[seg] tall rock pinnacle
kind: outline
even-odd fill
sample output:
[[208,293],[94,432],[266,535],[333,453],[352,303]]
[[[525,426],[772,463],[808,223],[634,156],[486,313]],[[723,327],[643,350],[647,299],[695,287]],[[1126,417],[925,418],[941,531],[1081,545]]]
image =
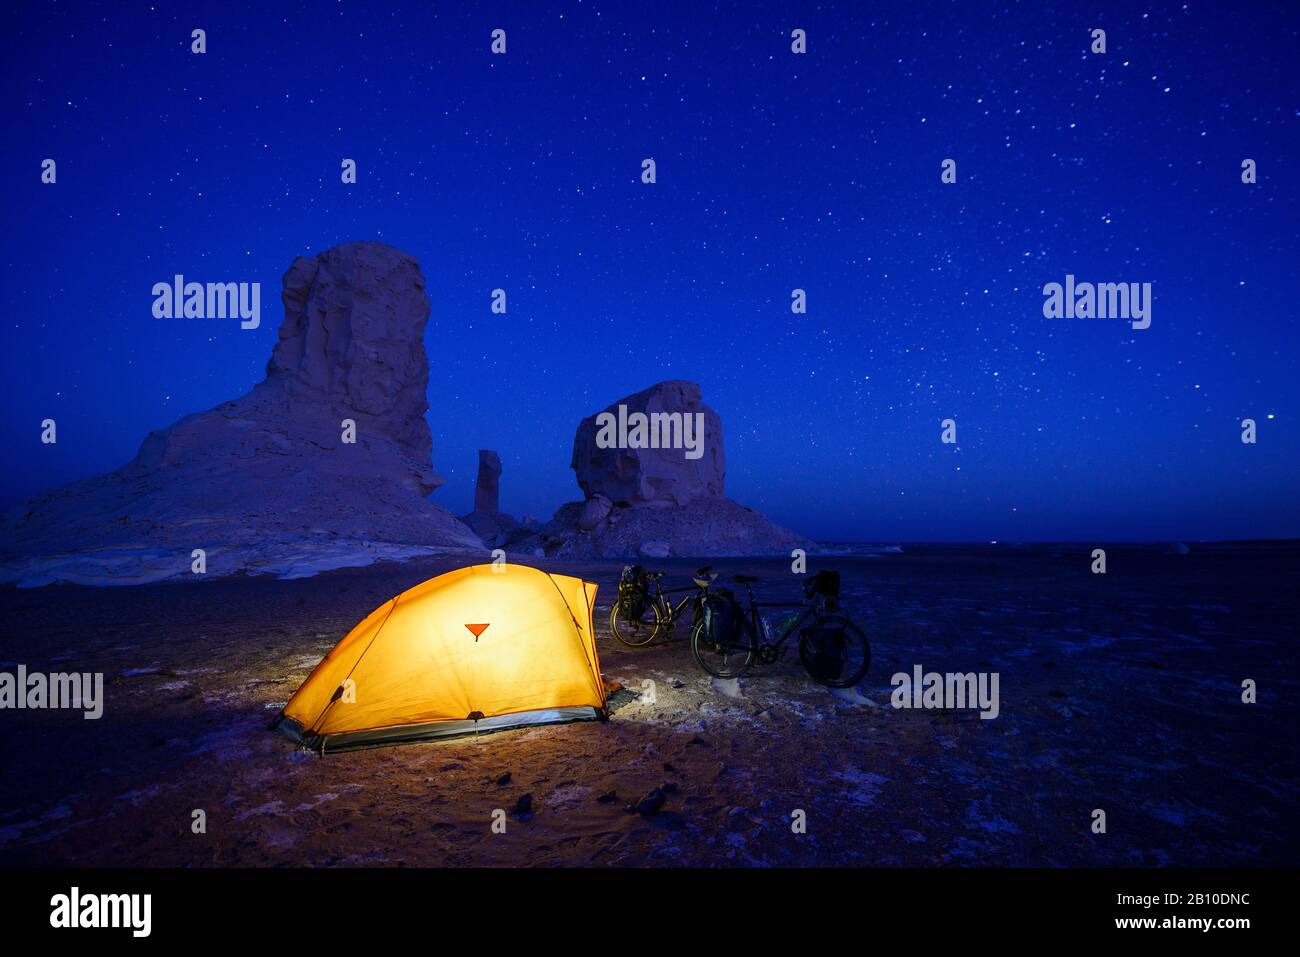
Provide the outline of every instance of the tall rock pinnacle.
[[466,526],[424,497],[443,483],[430,464],[431,436],[426,422],[428,366],[422,338],[430,309],[418,263],[407,254],[379,242],[353,242],[295,261],[283,277],[284,317],[264,380],[243,396],[148,435],[134,461],[116,471],[68,485],[11,510],[0,524],[0,580],[32,584],[64,580],[110,585],[190,576],[192,550],[203,549],[207,575],[262,571],[293,577],[328,568],[449,549],[480,550],[481,543]]

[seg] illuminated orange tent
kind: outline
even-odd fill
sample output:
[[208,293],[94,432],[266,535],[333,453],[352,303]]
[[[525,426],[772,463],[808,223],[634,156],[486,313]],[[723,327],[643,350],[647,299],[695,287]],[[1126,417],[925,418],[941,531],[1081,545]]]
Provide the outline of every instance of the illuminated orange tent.
[[529,725],[605,717],[605,693],[591,624],[597,585],[580,579],[513,564],[472,566],[437,576],[391,599],[364,619],[328,653],[289,701],[273,727],[314,750],[325,751]]

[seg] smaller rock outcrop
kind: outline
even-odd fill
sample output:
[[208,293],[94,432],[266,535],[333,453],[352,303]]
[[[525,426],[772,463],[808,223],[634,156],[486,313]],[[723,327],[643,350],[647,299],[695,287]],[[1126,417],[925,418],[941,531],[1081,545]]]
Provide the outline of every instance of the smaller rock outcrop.
[[498,453],[491,450],[479,450],[479,463],[475,492],[475,510],[460,519],[490,548],[508,548],[519,550],[523,543],[528,544],[523,550],[532,553],[539,545],[530,541],[535,535],[537,524],[533,519],[525,518],[522,522],[499,510],[499,492],[502,463]]
[[703,402],[699,384],[672,379],[631,395],[582,420],[575,435],[572,465],[585,500],[565,504],[526,544],[540,545],[547,555],[593,558],[650,558],[732,556],[786,553],[815,544],[724,496],[726,462],[721,417]]
[[479,450],[479,465],[476,483],[474,512],[486,515],[494,515],[499,513],[499,481],[502,469],[500,457],[494,450]]

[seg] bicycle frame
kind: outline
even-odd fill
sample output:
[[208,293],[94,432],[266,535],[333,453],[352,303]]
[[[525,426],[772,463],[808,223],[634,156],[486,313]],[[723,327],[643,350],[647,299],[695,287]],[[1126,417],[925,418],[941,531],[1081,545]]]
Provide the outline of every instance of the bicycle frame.
[[[870,667],[870,646],[864,633],[840,611],[838,600],[806,587],[803,601],[755,602],[750,577],[737,575],[738,583],[745,585],[745,597],[735,602],[739,606],[736,627],[724,635],[709,635],[702,629],[703,621],[692,633],[692,654],[697,664],[706,672],[718,678],[739,678],[755,664],[772,664],[781,658],[791,635],[800,634],[799,657],[809,675],[818,683],[834,688],[846,688],[860,681]],[[779,628],[769,631],[764,613],[770,609],[800,609]],[[843,631],[837,644],[814,630],[826,628],[828,624]],[[853,664],[845,670],[850,661],[848,647],[854,647]]]
[[[696,586],[683,588],[678,588],[665,590],[656,581],[654,600],[667,615],[666,624],[670,627],[674,626],[679,619],[683,617],[684,610],[690,605],[698,602],[703,589]],[[675,606],[667,596],[679,592],[687,593]]]
[[[634,597],[638,603],[644,601],[644,607],[634,615],[626,614],[635,607],[623,604],[623,588],[620,582],[620,598],[610,608],[610,627],[615,638],[628,647],[641,647],[663,638],[670,640],[678,622],[687,616],[687,609],[691,611],[692,627],[700,620],[703,601],[708,594],[709,586],[716,577],[706,565],[693,576],[694,587],[664,588],[660,580],[665,576],[663,572],[649,572],[644,591]],[[653,611],[653,622],[643,620],[646,611]],[[675,604],[671,595],[684,594]],[[633,620],[618,620],[624,616]]]
[[755,639],[760,635],[766,636],[766,632],[762,630],[762,624],[759,608],[802,608],[803,612],[789,624],[775,640],[769,643],[775,648],[779,648],[811,618],[813,621],[820,619],[821,614],[816,604],[808,602],[754,602],[751,591],[745,617]]

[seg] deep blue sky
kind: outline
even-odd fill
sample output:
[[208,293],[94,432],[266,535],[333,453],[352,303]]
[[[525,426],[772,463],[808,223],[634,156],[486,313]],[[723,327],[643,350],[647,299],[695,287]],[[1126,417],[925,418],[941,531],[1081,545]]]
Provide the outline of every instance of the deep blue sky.
[[[1300,535],[1297,331],[1300,117],[1296,4],[1133,3],[661,3],[387,4],[365,3],[7,3],[2,28],[4,226],[0,241],[4,400],[0,505],[129,461],[147,431],[241,394],[261,379],[282,314],[279,279],[294,257],[353,239],[382,239],[418,257],[434,307],[427,336],[434,463],[449,483],[433,497],[457,513],[470,510],[478,447],[502,453],[504,509],[543,517],[580,494],[567,464],[580,417],[663,378],[693,378],[724,420],[730,496],[816,538],[889,540],[1180,539]],[[263,327],[153,319],[151,285],[178,272],[198,281],[261,281]],[[1042,286],[1070,272],[1081,280],[1154,282],[1153,326],[1042,318]],[[939,444],[942,418],[957,419],[959,447]],[[1109,53],[1088,53],[1090,28],[1107,29]],[[359,161],[358,185],[339,183],[341,158]],[[58,446],[39,444],[39,422],[58,420]],[[790,314],[792,288],[808,289],[809,315]],[[488,312],[493,287],[509,292],[508,316]],[[1258,419],[1259,444],[1243,446],[1238,422]],[[808,30],[808,55],[789,52],[791,28]],[[508,54],[489,55],[489,33],[508,30]],[[39,183],[43,158],[58,160],[58,185]],[[958,160],[958,184],[940,185],[940,162]],[[1239,182],[1244,157],[1259,162],[1258,185]],[[208,53],[190,54],[192,28],[208,30]],[[658,161],[658,184],[639,182],[642,158]]]

